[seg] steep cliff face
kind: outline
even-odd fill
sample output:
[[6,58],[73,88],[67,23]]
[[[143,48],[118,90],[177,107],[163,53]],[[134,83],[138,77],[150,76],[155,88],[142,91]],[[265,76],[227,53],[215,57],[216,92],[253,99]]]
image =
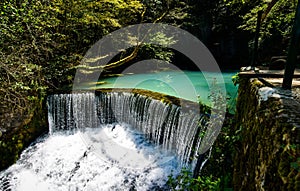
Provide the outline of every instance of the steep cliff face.
[[236,119],[237,123],[236,130],[240,132],[240,139],[234,161],[234,180],[235,190],[300,190],[299,153],[300,103],[294,99],[292,95],[277,88],[268,87],[263,83],[256,79],[240,79],[239,94],[237,102]]

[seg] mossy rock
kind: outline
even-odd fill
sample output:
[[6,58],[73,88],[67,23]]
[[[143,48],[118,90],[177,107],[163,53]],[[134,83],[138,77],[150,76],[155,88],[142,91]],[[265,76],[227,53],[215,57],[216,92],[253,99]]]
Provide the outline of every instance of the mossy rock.
[[22,151],[39,136],[48,131],[47,112],[46,108],[46,104],[44,103],[38,103],[35,108],[32,116],[30,120],[26,119],[19,126],[15,127],[10,131],[2,135],[0,143],[0,171],[8,167],[17,161]]
[[299,129],[295,128],[293,122],[290,117],[292,113],[298,116],[299,112],[291,112],[290,106],[291,100],[283,100],[279,98],[270,98],[266,101],[259,101],[258,89],[267,85],[257,79],[248,79],[244,78],[240,80],[238,100],[237,103],[236,122],[235,131],[240,130],[240,136],[242,137],[237,145],[234,162],[234,180],[235,190],[295,190],[297,183],[295,178],[298,172],[291,167],[292,162],[297,160],[299,156],[299,148],[294,149],[288,149],[293,145],[297,144],[297,133],[299,133]]

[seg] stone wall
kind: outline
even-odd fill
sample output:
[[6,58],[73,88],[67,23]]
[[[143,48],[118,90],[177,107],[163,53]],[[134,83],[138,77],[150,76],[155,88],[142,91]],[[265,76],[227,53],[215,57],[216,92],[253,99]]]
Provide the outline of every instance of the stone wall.
[[235,128],[239,140],[234,159],[234,171],[233,178],[234,190],[300,190],[299,153],[299,149],[300,107],[300,103],[293,98],[288,92],[284,91],[279,88],[269,87],[264,83],[256,79],[240,79],[239,92],[237,103],[236,118],[237,124]]

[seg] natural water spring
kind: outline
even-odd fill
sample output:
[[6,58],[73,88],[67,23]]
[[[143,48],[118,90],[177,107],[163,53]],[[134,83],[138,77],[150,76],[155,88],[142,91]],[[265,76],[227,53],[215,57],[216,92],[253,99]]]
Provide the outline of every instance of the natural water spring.
[[[0,173],[0,190],[115,190],[166,190],[166,182],[170,174],[177,175],[182,167],[194,169],[200,164],[200,169],[207,159],[199,154],[201,149],[200,145],[204,142],[200,134],[206,130],[208,121],[207,116],[196,113],[191,110],[184,110],[176,105],[166,104],[148,97],[130,93],[113,92],[109,93],[101,93],[59,94],[48,96],[48,109],[49,134],[42,137],[25,149],[17,163]],[[147,74],[153,79],[139,84],[130,84],[133,76],[125,76],[121,81],[114,78],[107,79],[108,83],[100,86],[104,88],[139,88],[152,90],[196,101],[195,95],[189,98],[189,94],[178,95],[172,86],[179,85],[180,75],[176,78],[174,72],[162,75],[156,74]],[[199,80],[199,75],[191,71],[190,78],[196,88],[196,92],[203,92],[200,96],[205,102],[207,91],[207,86]],[[227,92],[234,95],[236,90],[226,76],[225,80]],[[135,75],[140,78],[146,76]],[[160,78],[165,78],[162,82]]]

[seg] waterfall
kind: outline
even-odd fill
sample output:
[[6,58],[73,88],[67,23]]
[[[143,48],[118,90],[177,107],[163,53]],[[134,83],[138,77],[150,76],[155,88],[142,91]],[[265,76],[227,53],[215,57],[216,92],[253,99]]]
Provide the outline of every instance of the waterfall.
[[60,130],[67,130],[72,132],[77,130],[84,131],[88,128],[94,128],[98,127],[102,124],[127,123],[137,130],[144,134],[145,137],[156,145],[160,145],[163,149],[172,151],[179,157],[182,167],[189,166],[193,169],[196,165],[198,156],[198,152],[201,142],[201,132],[204,132],[207,125],[207,117],[193,111],[185,111],[179,106],[172,104],[167,104],[155,99],[145,96],[133,93],[119,92],[110,92],[106,93],[98,92],[96,94],[92,93],[65,94],[51,95],[48,98],[48,108],[49,130],[50,134]]
[[48,109],[48,113],[49,131],[51,135],[54,131],[61,130],[68,130],[72,131],[78,128],[91,128],[99,126],[99,122],[96,111],[95,97],[94,94],[88,93],[81,94],[58,94],[49,96],[47,101]]
[[48,190],[53,191],[78,190],[168,190],[166,183],[170,175],[178,176],[182,167],[189,167],[197,174],[205,162],[206,155],[198,152],[201,147],[203,134],[208,126],[208,121],[206,115],[200,115],[190,108],[164,103],[155,99],[135,93],[115,92],[102,93],[103,92],[90,93],[66,94],[49,95],[47,102],[48,108],[49,133],[39,138],[21,153],[20,159],[16,163],[0,173],[0,189],[5,191],[14,190],[18,191],[27,190]]

